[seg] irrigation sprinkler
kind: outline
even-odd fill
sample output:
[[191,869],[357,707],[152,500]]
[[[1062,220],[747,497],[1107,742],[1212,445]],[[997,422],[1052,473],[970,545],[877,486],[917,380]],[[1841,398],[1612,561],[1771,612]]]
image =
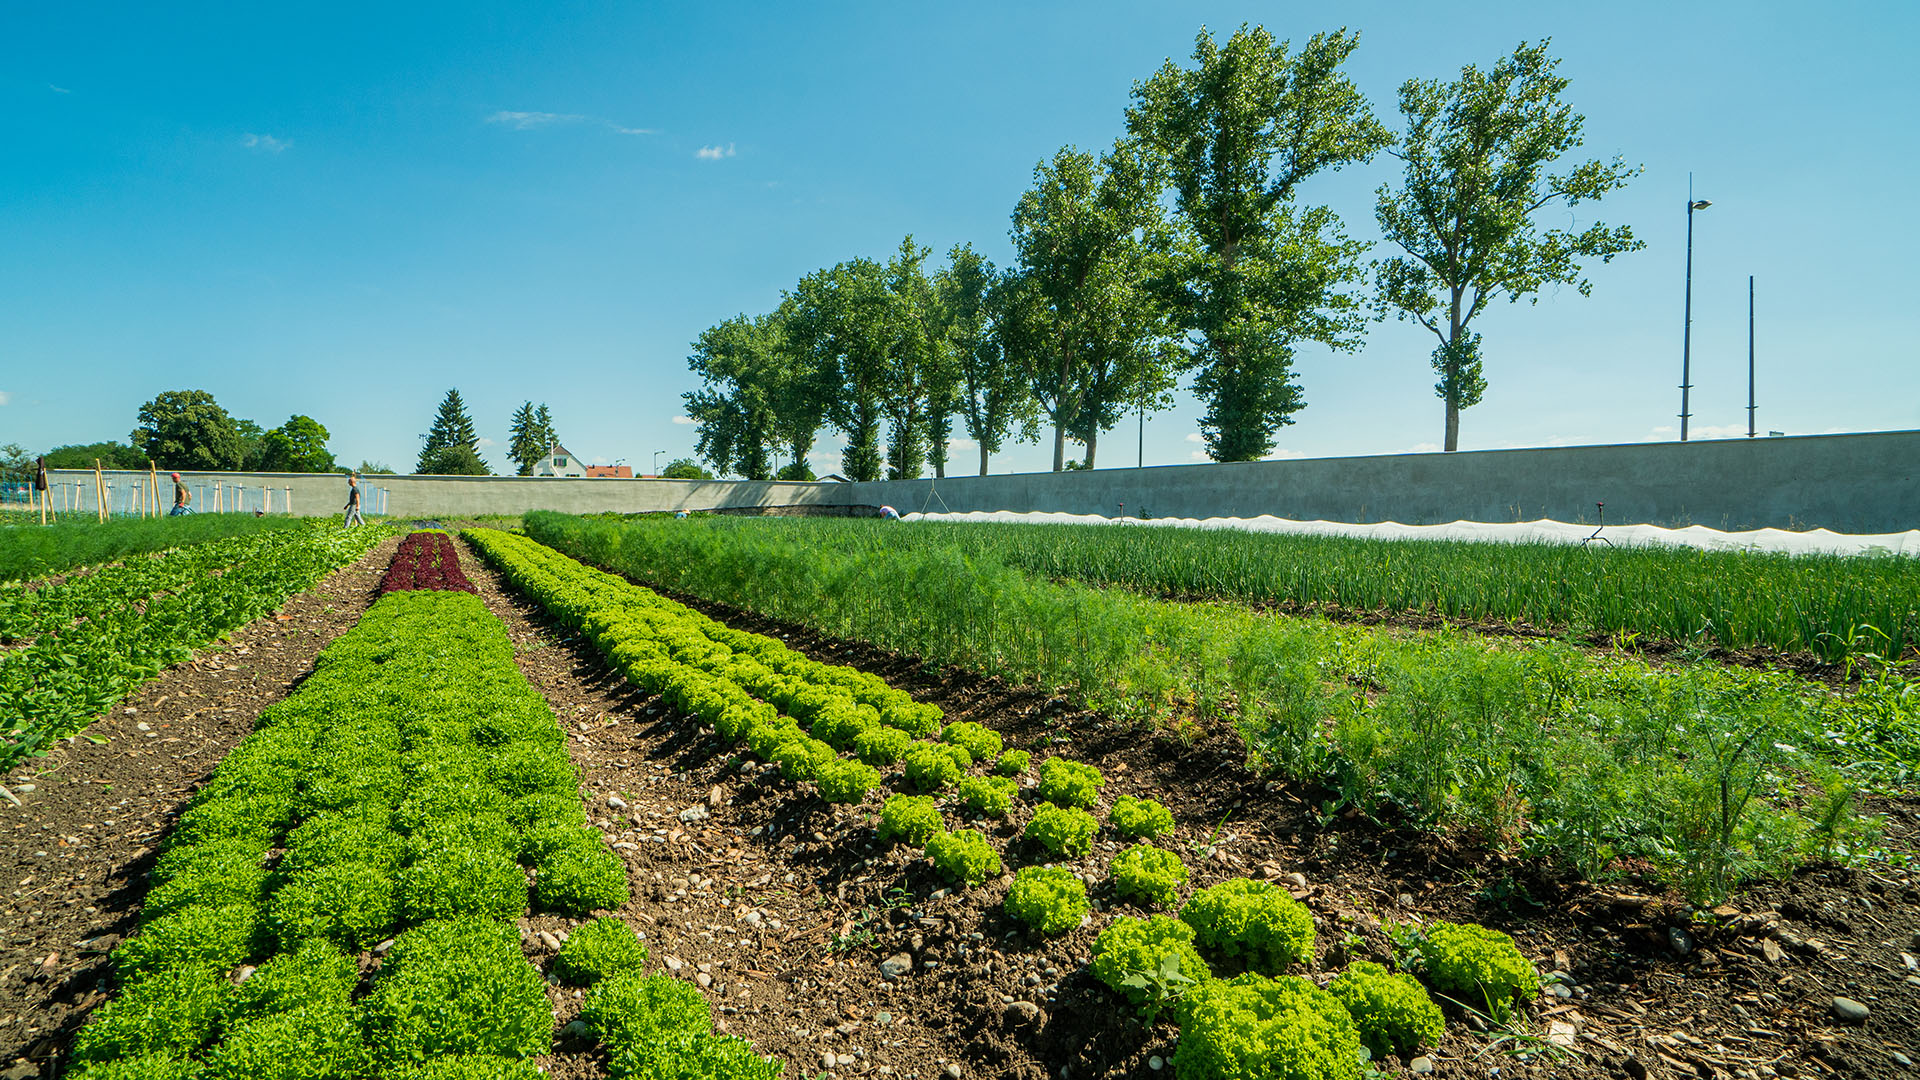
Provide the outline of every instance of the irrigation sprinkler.
[[1596,504],[1598,515],[1598,525],[1594,533],[1582,539],[1583,546],[1596,541],[1612,546],[1611,540],[1600,535],[1604,527],[1604,502],[1599,500]]

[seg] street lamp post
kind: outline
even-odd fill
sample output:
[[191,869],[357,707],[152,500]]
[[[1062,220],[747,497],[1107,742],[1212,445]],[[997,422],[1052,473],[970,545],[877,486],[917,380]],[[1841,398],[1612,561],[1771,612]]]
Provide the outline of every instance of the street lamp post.
[[659,474],[658,459],[659,455],[667,451],[662,450],[657,450],[653,452],[653,475],[657,477]]
[[1709,208],[1711,201],[1692,199],[1690,178],[1687,208],[1687,240],[1683,345],[1683,356],[1682,397],[1680,419],[1680,441],[1688,441],[1690,375],[1691,277],[1692,237],[1693,233],[1692,218],[1695,211]]

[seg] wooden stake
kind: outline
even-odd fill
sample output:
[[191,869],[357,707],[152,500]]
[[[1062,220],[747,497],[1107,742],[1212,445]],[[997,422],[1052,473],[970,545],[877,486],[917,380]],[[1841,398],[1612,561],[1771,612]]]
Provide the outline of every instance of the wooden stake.
[[153,490],[153,513],[156,518],[162,514],[157,475],[157,464],[150,458],[149,465],[149,474]]
[[107,518],[105,500],[105,490],[100,459],[95,459],[94,480],[96,499],[96,510],[97,520],[103,524]]

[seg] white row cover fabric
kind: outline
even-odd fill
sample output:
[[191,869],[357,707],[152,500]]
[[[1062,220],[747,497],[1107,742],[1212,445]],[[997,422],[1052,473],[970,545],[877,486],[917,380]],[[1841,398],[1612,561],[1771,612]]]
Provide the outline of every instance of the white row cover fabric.
[[[1318,520],[1304,521],[1265,516],[1249,518],[1112,518],[1095,515],[998,511],[959,513],[909,513],[901,516],[901,521],[1107,525],[1236,530],[1252,532],[1340,536],[1371,539],[1579,544],[1596,533],[1595,525],[1566,523],[1547,519],[1514,523],[1455,522],[1432,525],[1406,525],[1394,522],[1359,524]],[[1608,525],[1597,534],[1617,546],[1659,545],[1700,549],[1836,555],[1920,555],[1920,530],[1883,534],[1842,534],[1823,529],[1799,532],[1771,528],[1730,532],[1699,526],[1671,529],[1648,525]]]

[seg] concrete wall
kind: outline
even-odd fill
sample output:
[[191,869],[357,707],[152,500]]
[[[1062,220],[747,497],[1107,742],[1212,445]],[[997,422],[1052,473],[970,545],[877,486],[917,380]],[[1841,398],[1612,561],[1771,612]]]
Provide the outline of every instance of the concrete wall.
[[1883,433],[1290,460],[965,478],[852,485],[857,502],[889,504],[903,512],[927,509],[1049,511],[1111,515],[1147,512],[1156,517],[1273,516],[1303,520],[1432,524],[1461,520],[1500,522],[1532,520],[1592,521],[1602,500],[1607,522],[1742,529],[1766,527],[1860,533],[1894,532],[1920,527],[1920,431]]
[[[891,505],[898,509],[1052,511],[1111,515],[1148,513],[1157,517],[1273,516],[1353,522],[1443,523],[1448,521],[1593,520],[1596,501],[1605,501],[1608,522],[1743,529],[1769,527],[1877,534],[1920,527],[1920,431],[1864,434],[1290,460],[846,484],[545,478],[374,476],[362,478],[366,510],[404,518],[456,517],[547,509],[578,513],[807,505]],[[295,514],[338,514],[346,496],[344,476],[308,474],[184,474],[203,512],[212,504],[205,493],[215,481],[247,495],[246,510],[261,505],[263,487],[275,488],[274,510],[282,513],[289,490]],[[91,473],[59,470],[53,478],[91,487]],[[138,474],[114,474],[117,491]],[[162,473],[163,502],[171,503],[166,478]]]

